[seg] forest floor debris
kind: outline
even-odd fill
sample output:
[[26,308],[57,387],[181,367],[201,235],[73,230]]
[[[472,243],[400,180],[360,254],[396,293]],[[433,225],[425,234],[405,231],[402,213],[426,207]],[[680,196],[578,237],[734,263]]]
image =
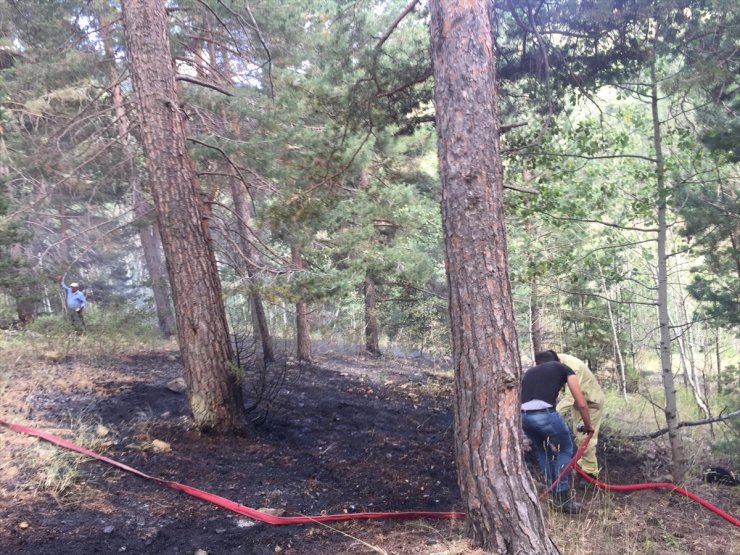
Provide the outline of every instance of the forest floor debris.
[[[19,359],[0,367],[0,418],[57,433],[154,476],[194,486],[250,506],[289,515],[375,511],[432,510],[463,511],[456,483],[452,431],[452,382],[450,374],[420,361],[366,357],[332,352],[319,355],[315,365],[298,368],[275,399],[266,418],[250,438],[220,438],[201,435],[190,427],[185,396],[168,390],[167,384],[183,374],[175,353],[166,351],[120,353],[113,358],[74,356],[52,364],[41,354],[37,360]],[[2,553],[48,555],[95,553],[192,554],[201,550],[211,554],[270,554],[323,555],[374,553],[430,555],[476,553],[463,538],[463,523],[454,521],[348,521],[328,525],[271,527],[95,462],[4,429],[0,430],[0,538]],[[564,554],[600,553],[729,555],[740,553],[740,533],[723,520],[688,499],[654,490],[624,494],[588,490],[577,493],[588,509],[576,518],[546,511],[550,531]],[[611,483],[647,482],[666,470],[660,456],[649,459],[607,435],[598,445]],[[686,486],[736,516],[740,507],[739,489],[697,481]]]

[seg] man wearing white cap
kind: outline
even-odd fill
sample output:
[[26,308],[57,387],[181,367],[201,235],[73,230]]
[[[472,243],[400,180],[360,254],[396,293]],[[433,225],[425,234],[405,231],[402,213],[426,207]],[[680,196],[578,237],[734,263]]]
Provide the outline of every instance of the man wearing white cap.
[[84,331],[85,325],[83,314],[83,311],[86,305],[86,299],[84,294],[79,289],[79,284],[74,282],[67,286],[62,277],[61,281],[61,285],[64,289],[66,293],[66,301],[67,307],[71,312],[71,318],[74,328],[80,333]]

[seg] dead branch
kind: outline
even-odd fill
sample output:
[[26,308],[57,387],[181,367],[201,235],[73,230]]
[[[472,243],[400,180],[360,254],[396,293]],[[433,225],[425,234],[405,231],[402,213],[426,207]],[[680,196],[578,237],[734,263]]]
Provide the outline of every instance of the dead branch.
[[[677,428],[697,426],[723,421],[734,417],[740,415],[740,410],[736,410],[727,414],[721,414],[714,417],[690,421],[678,422]],[[639,434],[628,436],[629,439],[639,440],[652,439],[656,438],[666,433],[670,430],[666,427],[651,433],[645,434]]]
[[425,81],[433,75],[431,68],[418,77],[412,80],[401,85],[395,89],[390,91],[381,91],[379,85],[377,94],[376,92],[376,97],[387,97],[392,96],[416,84],[421,83]]
[[190,76],[179,75],[175,78],[179,81],[183,81],[198,85],[204,87],[209,88],[230,97],[234,96],[231,92],[213,83],[203,81]]
[[249,183],[245,178],[240,170],[240,168],[236,165],[225,151],[216,145],[212,145],[194,138],[188,136],[187,140],[196,144],[198,144],[212,149],[218,151],[235,171],[237,175],[235,176],[243,182],[249,191]]
[[267,58],[267,74],[271,92],[270,97],[274,99],[274,85],[272,75],[272,58],[270,50],[265,39],[264,38],[250,7],[248,2],[245,2],[245,10],[249,16],[252,22],[252,25],[262,46],[265,51]]
[[543,214],[555,220],[579,222],[582,223],[592,223],[614,228],[628,231],[649,232],[658,233],[658,228],[645,228],[629,226],[624,226],[609,222],[599,220],[580,218],[572,218],[560,216],[557,216],[551,213],[543,212]]
[[516,128],[521,127],[528,125],[528,123],[526,122],[514,122],[512,123],[508,123],[506,124],[502,123],[499,130],[500,134],[503,134],[511,130]]
[[628,158],[642,160],[654,163],[657,161],[653,158],[648,156],[627,153],[608,155],[585,155],[565,153],[538,152],[536,155],[546,157],[568,157],[582,159],[591,161],[596,160],[600,160],[617,159]]

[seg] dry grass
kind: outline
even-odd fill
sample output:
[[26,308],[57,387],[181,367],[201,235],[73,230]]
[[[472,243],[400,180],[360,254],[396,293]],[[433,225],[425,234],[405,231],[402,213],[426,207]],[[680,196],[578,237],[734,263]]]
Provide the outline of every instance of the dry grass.
[[[80,468],[86,457],[28,436],[4,434],[0,438],[0,473],[3,477],[0,484],[3,490],[14,492],[15,497],[23,497],[27,492],[49,494],[59,501],[70,501],[69,496],[73,496],[77,486],[84,477]],[[70,436],[64,431],[57,432],[68,436],[73,441],[86,448],[99,451],[105,448],[106,442],[95,434],[96,427],[90,423],[80,422],[69,427],[74,433]]]
[[[122,341],[120,337],[101,338],[96,335],[78,336],[57,321],[52,326],[47,322],[41,326],[45,333],[32,330],[23,332],[7,332],[0,335],[0,418],[11,422],[38,427],[62,435],[87,448],[100,451],[105,449],[110,440],[100,436],[99,423],[94,416],[79,412],[61,422],[39,420],[40,412],[36,409],[40,399],[48,398],[50,402],[63,402],[66,395],[85,390],[93,391],[96,385],[80,365],[65,363],[80,360],[100,365],[124,353],[130,354],[147,348],[145,344]],[[44,492],[68,503],[82,477],[80,467],[85,457],[30,437],[17,434],[0,434],[0,488],[20,496],[30,492]]]

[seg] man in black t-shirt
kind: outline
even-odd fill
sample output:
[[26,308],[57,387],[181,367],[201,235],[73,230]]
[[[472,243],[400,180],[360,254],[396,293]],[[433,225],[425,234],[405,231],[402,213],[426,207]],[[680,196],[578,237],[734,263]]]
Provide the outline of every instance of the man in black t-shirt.
[[[580,389],[578,379],[573,370],[560,362],[552,361],[533,366],[524,374],[521,393],[523,430],[532,443],[533,449],[548,486],[556,479],[571,459],[575,451],[570,432],[565,422],[555,409],[559,392],[563,386],[567,385],[575,401],[575,406],[581,415],[584,423],[585,433],[593,432],[587,403]],[[562,512],[577,513],[581,511],[581,505],[570,499],[568,487],[568,474],[553,489],[552,499],[556,508]]]

